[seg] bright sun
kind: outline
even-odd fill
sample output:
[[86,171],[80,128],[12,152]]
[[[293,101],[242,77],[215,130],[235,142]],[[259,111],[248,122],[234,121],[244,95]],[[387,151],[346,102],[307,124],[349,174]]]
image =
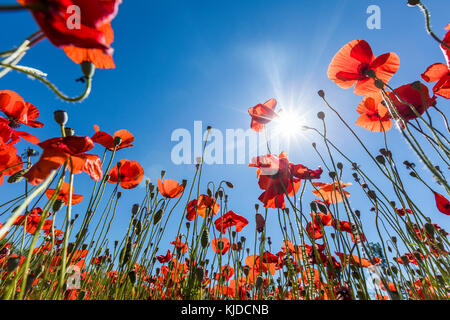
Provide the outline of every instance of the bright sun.
[[289,138],[297,136],[302,133],[302,127],[305,123],[305,119],[295,110],[287,110],[285,109],[280,112],[278,117],[274,120],[275,127],[274,125],[274,130],[276,134],[284,137]]

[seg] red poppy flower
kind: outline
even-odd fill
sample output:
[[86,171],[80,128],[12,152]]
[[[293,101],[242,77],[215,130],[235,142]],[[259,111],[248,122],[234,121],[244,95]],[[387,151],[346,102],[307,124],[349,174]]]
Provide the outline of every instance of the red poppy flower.
[[340,49],[333,58],[328,69],[328,77],[340,87],[346,89],[353,87],[355,84],[354,93],[358,95],[364,95],[379,91],[374,84],[374,79],[367,76],[366,72],[370,70],[374,71],[376,76],[387,84],[391,78],[398,70],[400,61],[398,56],[394,53],[387,53],[375,58],[369,44],[363,40],[353,40]]
[[438,95],[447,99],[450,99],[450,70],[449,66],[441,63],[435,63],[427,68],[427,69],[421,76],[423,80],[430,83],[438,81],[433,88],[433,92]]
[[109,178],[108,182],[113,183],[120,183],[121,187],[125,189],[132,189],[138,186],[141,182],[144,176],[144,170],[137,161],[131,161],[126,159],[122,159],[115,167],[110,170],[109,174],[110,178]]
[[9,125],[11,125],[11,121],[2,117],[0,117],[0,122],[1,140],[5,143],[13,145],[17,143],[22,139],[23,139],[33,144],[37,144],[41,141],[36,137],[28,133],[23,131],[15,130]]
[[37,108],[33,105],[27,102],[14,91],[6,90],[2,90],[0,93],[0,110],[7,116],[10,121],[10,126],[15,129],[18,125],[23,124],[33,128],[40,128],[44,126],[41,122],[34,120],[39,117],[39,112]]
[[[408,84],[400,87],[394,90],[397,95],[404,101],[414,106],[415,110],[421,115],[425,112],[425,110],[436,103],[436,97],[430,97],[428,88],[424,85],[420,84],[424,97],[426,103],[424,106],[422,96],[420,91],[413,88],[412,84]],[[398,100],[394,93],[390,92],[389,96],[393,103],[397,111],[402,118],[406,120],[410,120],[414,119],[418,117],[409,105],[403,103]]]
[[[121,0],[18,0],[23,5],[35,6],[31,12],[36,21],[48,39],[57,47],[72,46],[91,49],[96,48],[107,52],[111,51],[110,47],[107,42],[105,34],[101,28],[104,24],[109,22],[116,16]],[[80,25],[74,28],[67,23],[74,19],[74,14],[71,8],[76,5],[80,11],[79,21]]]
[[158,187],[159,191],[163,197],[168,198],[177,198],[182,194],[184,190],[184,186],[177,184],[179,183],[175,181],[170,179],[165,179],[163,183],[160,178],[156,181],[158,182]]
[[[339,230],[345,232],[352,233],[352,224],[350,222],[346,221],[338,221],[339,223]],[[335,229],[338,230],[338,226],[336,221],[334,221],[333,224],[332,224]]]
[[35,185],[39,184],[47,178],[52,171],[57,169],[67,161],[69,170],[74,174],[78,174],[82,172],[88,173],[91,178],[98,181],[103,176],[100,158],[98,156],[84,153],[94,148],[94,144],[89,137],[71,136],[65,138],[60,137],[47,140],[39,144],[43,152],[38,162],[34,164],[24,176],[28,180],[30,184]]
[[306,228],[306,230],[309,236],[312,238],[316,239],[316,240],[321,238],[323,237],[323,233],[322,230],[319,225],[314,224],[310,222],[308,222]]
[[224,255],[225,253],[229,251],[230,247],[230,244],[228,239],[224,237],[220,239],[219,238],[213,239],[211,242],[211,246],[214,252],[218,254]]
[[184,253],[186,253],[188,249],[188,245],[187,244],[182,242],[180,238],[176,237],[174,241],[170,242],[171,245],[172,243],[175,247],[176,248],[181,248],[181,252]]
[[[64,46],[63,49],[67,56],[73,61],[78,64],[86,61],[90,62],[94,64],[96,68],[101,69],[111,69],[115,68],[115,64],[113,59],[111,55],[105,52],[101,49],[91,49],[81,48],[74,46]],[[105,36],[105,43],[109,46],[113,43],[114,39],[114,32],[111,26],[111,23],[108,22],[98,28]]]
[[274,110],[278,102],[274,99],[271,99],[263,104],[259,104],[254,107],[250,108],[248,111],[252,119],[251,122],[251,127],[254,131],[258,132],[262,131],[265,125],[277,117],[277,113]]
[[406,209],[406,210],[402,208],[398,209],[396,209],[396,213],[401,216],[405,216],[407,212],[407,214],[412,214],[412,211],[410,209]]
[[0,185],[2,185],[3,181],[5,175],[12,175],[21,170],[22,170],[23,166],[22,162],[23,162],[21,157],[17,155],[17,150],[14,146],[10,145],[2,144],[0,142]]
[[[70,184],[65,182],[64,182],[61,188],[57,197],[57,200],[61,200],[67,205],[69,204],[69,200]],[[73,205],[80,203],[83,199],[83,195],[72,194],[72,206]],[[55,193],[55,189],[49,189],[46,191],[46,195],[50,200],[54,193]],[[72,193],[74,188],[72,186]]]
[[156,257],[159,262],[161,263],[165,263],[169,262],[172,258],[172,255],[169,249],[166,254],[167,255],[161,255]]
[[216,280],[222,279],[223,280],[227,282],[227,281],[231,279],[231,278],[234,274],[234,269],[231,267],[227,265],[221,267],[221,272],[216,274]]
[[279,208],[284,209],[285,205],[284,195],[294,196],[297,192],[301,184],[301,180],[293,177],[291,170],[291,164],[286,153],[282,152],[278,157],[273,155],[260,156],[253,158],[249,166],[258,168],[257,173],[259,179],[258,183],[261,189],[265,191],[260,195],[259,200],[264,203],[264,207],[269,208]]
[[440,212],[446,215],[450,215],[450,202],[445,197],[440,194],[436,192],[434,192],[436,204],[437,207]]
[[204,218],[208,211],[210,215],[216,215],[220,209],[220,205],[215,201],[217,200],[206,195],[200,195],[198,199],[190,201],[187,206],[187,210],[186,219],[190,221],[194,220],[196,214]]
[[357,120],[355,124],[361,127],[373,132],[378,132],[389,131],[392,127],[393,124],[391,120],[391,116],[387,107],[382,104],[383,100],[381,94],[378,93],[366,96],[358,106],[356,111],[361,115]]
[[[28,233],[33,234],[36,232],[40,221],[43,210],[42,209],[38,207],[29,212],[27,215],[21,215],[15,220],[14,225],[23,225],[26,220],[26,223],[25,228]],[[48,232],[51,228],[53,224],[52,220],[46,220],[43,225],[41,231]]]
[[224,215],[220,218],[215,221],[215,226],[218,231],[224,234],[226,233],[227,228],[234,226],[235,226],[235,232],[239,232],[248,224],[248,220],[232,211],[229,211]]
[[[351,183],[344,183],[340,181],[338,182],[336,181],[330,184],[326,183],[317,182],[311,183],[319,190],[314,190],[312,191],[315,196],[322,198],[326,201],[330,203],[338,203],[343,201],[344,197],[348,198],[351,194],[344,190],[342,190],[343,196],[339,190],[351,185]],[[339,187],[340,184],[340,189]]]
[[113,136],[105,132],[100,131],[99,127],[96,125],[94,125],[94,129],[96,133],[91,137],[92,141],[101,145],[111,151],[113,151],[115,147],[114,142],[115,138],[121,138],[121,143],[116,148],[116,150],[120,150],[124,148],[133,147],[132,142],[134,142],[134,138],[132,134],[128,131],[124,129],[115,132]]
[[[350,264],[362,267],[368,267],[373,265],[370,260],[364,258],[360,258],[356,255],[347,255],[339,252],[335,252],[335,253],[340,259],[342,264],[344,265],[350,263]],[[375,264],[381,262],[377,260]]]

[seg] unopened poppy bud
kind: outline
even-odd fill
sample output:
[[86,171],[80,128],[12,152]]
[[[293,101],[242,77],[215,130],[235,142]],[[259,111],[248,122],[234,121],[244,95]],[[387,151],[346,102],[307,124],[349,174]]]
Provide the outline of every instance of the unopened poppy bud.
[[342,170],[343,168],[343,164],[340,162],[338,162],[337,165],[336,165],[339,170]]
[[321,111],[321,112],[318,113],[317,116],[319,119],[324,120],[325,116],[325,113]]
[[14,272],[18,267],[20,263],[20,257],[15,257],[8,259],[8,260],[6,268],[8,273]]
[[113,142],[115,147],[118,147],[122,142],[122,138],[118,136],[115,136]]
[[355,213],[358,218],[360,217],[360,211],[359,210],[355,210]]
[[315,142],[312,143],[313,148],[317,148],[315,147],[317,146]]
[[371,199],[375,200],[377,199],[376,192],[372,190],[370,190],[369,192],[368,190],[368,195]]
[[417,5],[420,4],[420,0],[408,0],[407,5],[412,7]]
[[153,223],[155,225],[159,223],[162,219],[164,211],[161,209],[160,209],[155,213]]
[[261,233],[264,229],[265,225],[265,221],[264,217],[260,214],[259,213],[255,215],[256,223],[256,228],[257,232]]
[[394,236],[392,236],[391,239],[394,244],[398,243],[397,242],[397,238]]
[[319,97],[324,98],[325,97],[325,93],[324,90],[320,90],[316,93],[318,93]]
[[313,200],[310,204],[311,211],[316,212],[317,212],[317,203],[314,201]]
[[190,222],[186,222],[186,227],[189,231],[190,228],[190,224],[191,226]]
[[68,121],[68,115],[66,111],[62,110],[58,110],[54,112],[54,118],[56,122],[57,123],[62,126],[66,126],[65,125]]
[[233,187],[234,189],[234,186],[231,182],[227,181],[225,182],[228,187],[232,189]]
[[[201,239],[201,245],[204,250],[208,245],[209,243],[209,231],[206,229],[205,229],[202,234]],[[218,246],[218,247],[221,251],[223,248],[223,242],[221,241],[219,241]],[[220,245],[222,242],[222,248]]]
[[289,214],[289,208],[285,208],[284,211],[286,214]]
[[402,264],[407,265],[409,264],[409,260],[407,256],[401,256],[400,259],[402,263]]
[[374,81],[375,88],[376,86],[379,89],[383,89],[385,85],[384,82],[378,79]]
[[81,64],[81,68],[83,73],[86,78],[91,79],[94,75],[96,67],[95,66],[92,62],[87,61],[83,61]]
[[75,135],[75,131],[74,129],[69,127],[65,127],[64,129],[65,135],[66,137],[70,137]]
[[207,126],[207,131],[209,131],[213,128],[211,126]]
[[131,212],[132,212],[132,215],[136,215],[138,212],[140,208],[140,205],[138,204],[133,204]]
[[52,208],[54,213],[55,213],[59,212],[63,205],[64,205],[64,201],[60,199],[57,199],[54,203]]
[[427,222],[424,226],[425,231],[432,237],[434,237],[435,231],[436,230],[433,224],[428,223]]
[[378,155],[377,157],[376,155],[376,159],[380,164],[384,165],[385,163],[385,159],[382,155]]
[[25,169],[23,170],[21,170],[10,176],[7,181],[9,183],[16,183],[22,181],[24,177],[24,174],[29,170]]
[[259,289],[261,288],[263,284],[263,280],[261,276],[258,276],[256,280],[256,288]]
[[326,206],[323,204],[319,202],[316,202],[316,204],[320,212],[324,214],[327,214],[328,210]]
[[336,177],[336,172],[333,171],[329,172],[329,174],[330,178],[335,179]]
[[232,231],[232,238],[235,238],[236,236],[236,231]]

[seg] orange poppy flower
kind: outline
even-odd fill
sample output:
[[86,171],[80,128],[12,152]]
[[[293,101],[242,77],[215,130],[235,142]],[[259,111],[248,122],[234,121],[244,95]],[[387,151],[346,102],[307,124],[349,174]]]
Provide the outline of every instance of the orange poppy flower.
[[158,187],[159,191],[163,197],[168,198],[177,198],[183,193],[184,189],[184,187],[177,182],[177,181],[169,179],[165,179],[163,183],[161,179],[157,179],[158,185]]
[[[100,27],[114,19],[118,11],[118,7],[122,0],[92,0],[88,1],[62,0],[53,1],[35,0],[18,0],[19,4],[39,7],[31,10],[32,15],[47,38],[57,47],[74,46],[81,48],[96,48],[110,53],[111,49],[106,39],[105,34]],[[71,21],[73,13],[71,9],[74,5],[80,9],[79,25],[75,28],[69,28],[66,22]]]
[[374,71],[376,76],[385,83],[388,83],[391,78],[398,70],[400,61],[398,56],[394,53],[388,53],[375,57],[370,46],[366,41],[358,39],[350,42],[340,49],[333,58],[328,69],[328,77],[340,87],[346,89],[353,87],[355,84],[354,93],[358,95],[364,95],[379,91],[374,84],[374,79],[367,76],[367,71],[371,70]]
[[358,106],[356,111],[361,115],[357,120],[355,124],[361,127],[373,132],[378,132],[389,131],[392,127],[393,124],[391,120],[391,116],[387,107],[382,104],[383,99],[380,93],[370,95],[366,96]]
[[257,132],[261,132],[264,128],[264,126],[278,116],[274,110],[278,102],[274,99],[271,99],[263,104],[259,104],[254,107],[250,108],[248,111],[251,117],[251,128]]
[[[412,84],[408,84],[400,87],[394,90],[397,95],[404,101],[414,106],[416,112],[421,115],[431,106],[436,104],[436,96],[430,97],[428,88],[424,85],[420,83],[421,90],[423,93],[425,101],[425,105],[424,105],[421,93],[420,91],[413,88]],[[406,120],[410,120],[414,119],[418,117],[414,111],[412,110],[410,106],[399,101],[394,93],[390,92],[389,95],[398,113],[402,118]]]
[[101,145],[111,151],[113,151],[115,147],[114,142],[115,138],[121,138],[121,143],[116,148],[116,150],[120,150],[129,147],[133,147],[132,142],[134,142],[134,136],[128,131],[124,129],[116,131],[113,136],[105,132],[100,131],[99,125],[94,125],[94,129],[96,133],[91,137],[92,141]]
[[216,215],[220,208],[220,206],[215,199],[206,195],[202,194],[197,200],[193,200],[189,202],[187,206],[187,210],[186,219],[190,221],[194,220],[196,214],[204,218],[208,211],[210,215]]
[[[69,202],[69,200],[70,184],[65,182],[64,182],[61,188],[57,197],[57,200],[62,200],[67,206]],[[79,203],[83,200],[83,196],[81,195],[72,194],[72,206]],[[46,191],[46,195],[50,200],[54,193],[55,193],[55,189],[49,189]],[[72,193],[74,188],[72,186]]]
[[175,247],[176,248],[181,248],[181,252],[184,253],[186,253],[188,249],[188,245],[187,244],[182,242],[180,238],[176,237],[174,241],[170,242],[171,245],[172,243]]
[[330,203],[338,203],[343,201],[343,196],[347,198],[351,195],[346,190],[342,190],[343,194],[342,196],[339,187],[342,189],[348,186],[353,185],[350,183],[344,183],[340,181],[338,182],[336,181],[330,184],[318,182],[313,182],[312,184],[319,189],[312,191],[315,196],[322,198],[326,201]]
[[450,70],[449,66],[441,63],[435,63],[427,68],[427,69],[421,76],[424,81],[429,82],[437,82],[433,88],[433,92],[438,95],[447,99],[450,99]]
[[23,98],[13,91],[7,90],[2,90],[0,93],[0,109],[8,118],[10,122],[10,126],[14,128],[21,124],[23,124],[33,128],[40,128],[44,126],[41,122],[34,120],[39,117],[39,112],[37,108],[33,105],[27,102],[25,102]]
[[[101,69],[111,69],[115,68],[115,64],[113,59],[111,55],[107,53],[100,49],[95,48],[91,49],[81,48],[74,46],[64,46],[63,49],[67,56],[73,61],[78,64],[86,61],[90,62],[94,64],[96,68]],[[98,28],[105,36],[105,43],[109,46],[113,43],[114,39],[114,32],[111,26],[111,22],[108,22]]]
[[38,162],[34,164],[24,176],[28,180],[30,184],[35,185],[39,184],[47,178],[52,171],[57,169],[67,161],[69,170],[74,174],[78,174],[82,172],[87,172],[92,179],[99,181],[103,176],[100,158],[98,156],[84,153],[94,147],[92,140],[88,137],[72,136],[49,139],[39,144],[43,152]]
[[120,183],[121,187],[125,189],[132,189],[138,186],[141,182],[144,176],[144,170],[137,161],[131,161],[126,159],[122,159],[115,167],[110,170],[109,174],[110,178],[109,178],[108,182],[113,183]]
[[276,264],[274,263],[268,263],[264,262],[264,259],[261,259],[259,255],[251,255],[245,258],[245,265],[249,266],[249,267],[254,270],[249,271],[252,272],[252,271],[257,275],[260,270],[264,273],[265,273],[269,272],[270,274],[275,275],[276,269]]
[[228,239],[224,237],[220,239],[219,238],[213,239],[211,242],[211,246],[214,252],[218,254],[224,255],[225,253],[229,251],[230,247],[230,244]]
[[227,283],[234,274],[234,269],[231,267],[227,265],[225,265],[221,267],[221,272],[216,274],[216,280],[222,279],[223,280]]
[[236,232],[240,232],[248,223],[247,219],[237,214],[232,211],[229,211],[224,215],[220,218],[215,221],[215,226],[218,231],[224,234],[226,233],[227,228],[234,226],[235,226],[235,228]]
[[359,258],[359,257],[355,255],[351,255],[351,256],[338,252],[335,252],[336,255],[340,257],[341,262],[344,266],[349,263],[353,265],[359,266],[362,267],[368,267],[374,265],[367,259],[363,258]]

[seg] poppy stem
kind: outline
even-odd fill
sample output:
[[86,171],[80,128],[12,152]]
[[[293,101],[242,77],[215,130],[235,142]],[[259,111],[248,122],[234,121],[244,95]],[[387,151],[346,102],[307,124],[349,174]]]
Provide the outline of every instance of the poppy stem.
[[428,34],[440,44],[448,49],[450,49],[450,46],[439,38],[436,35],[431,29],[430,13],[425,5],[419,1],[419,2],[417,5],[421,10],[425,18],[425,26]]

